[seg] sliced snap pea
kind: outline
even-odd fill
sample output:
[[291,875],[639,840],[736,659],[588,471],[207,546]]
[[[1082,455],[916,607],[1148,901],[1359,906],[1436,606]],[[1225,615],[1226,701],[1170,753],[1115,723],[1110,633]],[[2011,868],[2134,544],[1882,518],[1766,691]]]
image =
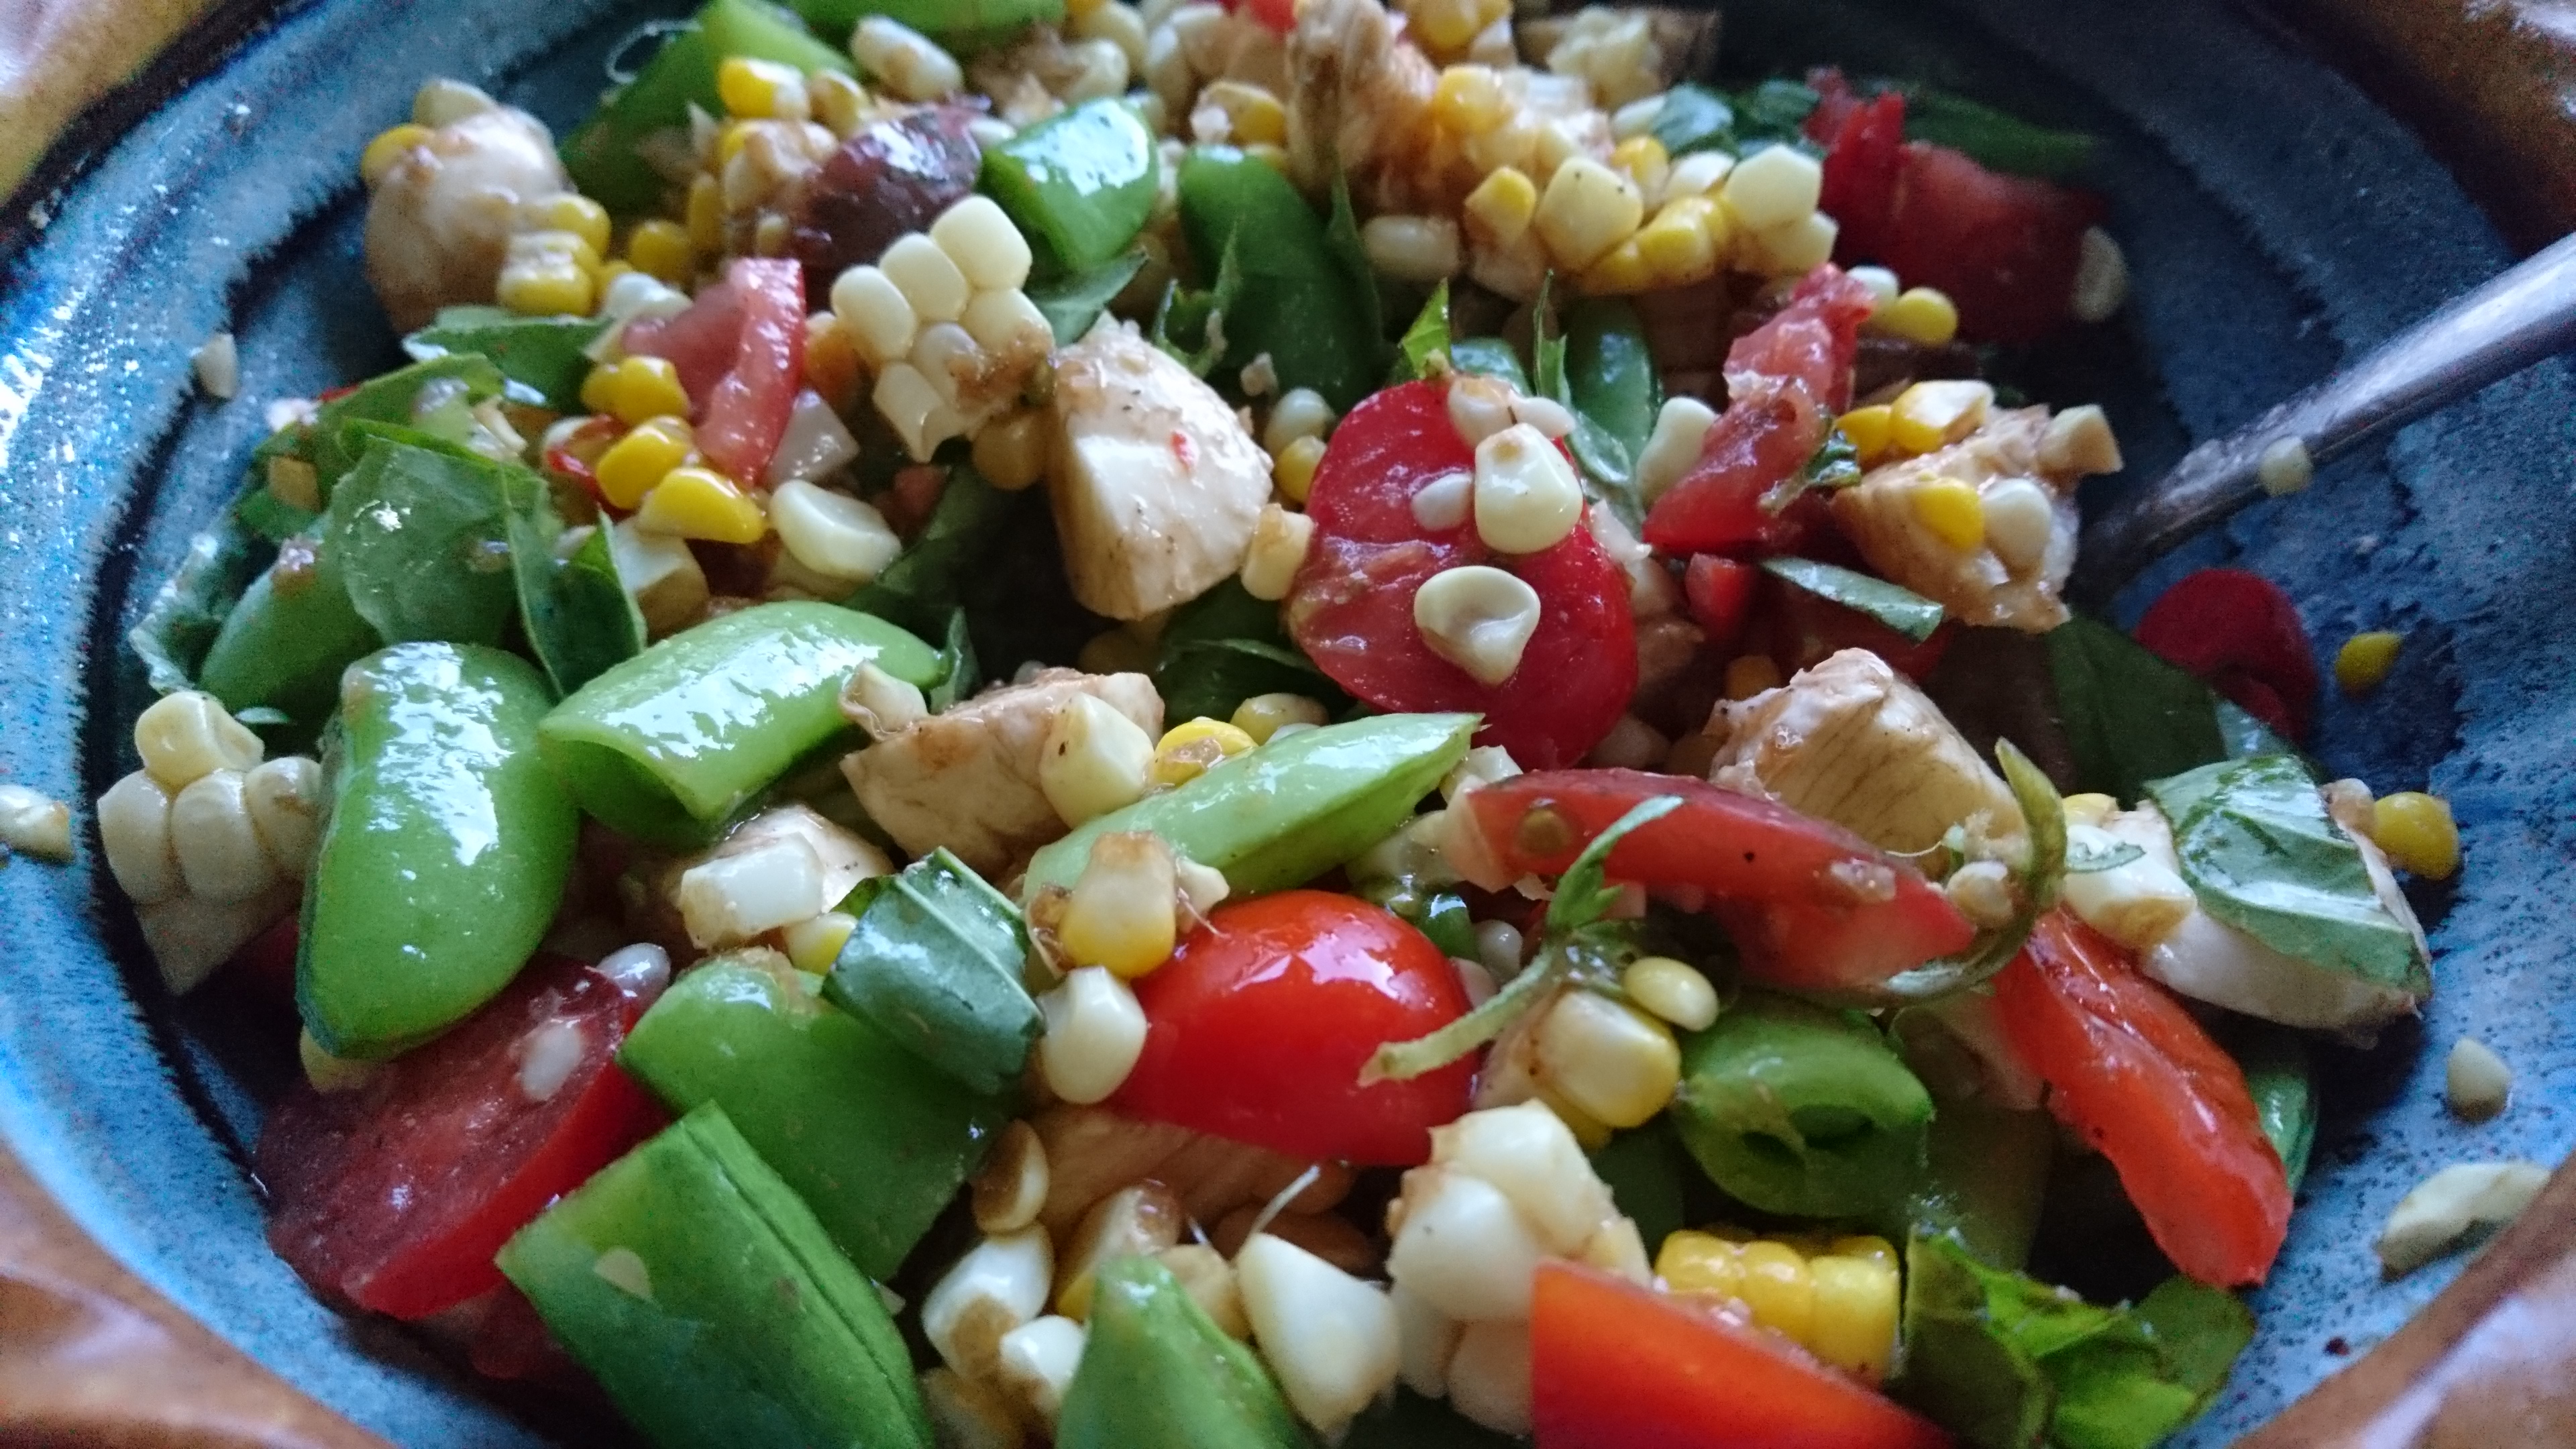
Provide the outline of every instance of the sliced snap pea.
[[1160,167],[1155,137],[1122,98],[1086,101],[985,151],[979,186],[999,203],[1023,232],[1042,242],[1058,271],[1079,272],[1106,264],[1126,250],[1142,230],[1155,207]]
[[649,842],[677,846],[696,844],[804,756],[849,729],[838,707],[841,686],[865,663],[925,689],[938,683],[944,666],[937,650],[889,622],[836,605],[780,601],[727,614],[673,636],[595,677],[548,715],[540,729],[544,750],[585,811],[621,832]]
[[200,670],[200,684],[235,713],[262,706],[279,710],[304,729],[317,728],[336,704],[341,674],[351,663],[382,646],[377,633],[357,614],[337,565],[309,532],[284,543],[275,562],[255,578],[224,619]]
[[1905,1200],[1920,1172],[1933,1105],[1924,1087],[1864,1017],[1754,991],[1684,1043],[1683,1076],[1671,1112],[1687,1149],[1722,1190],[1757,1209],[1794,1216],[1848,1217],[1890,1212]]
[[1979,1261],[1992,1267],[2017,1271],[2027,1263],[2045,1194],[2056,1135],[2055,1124],[2045,1111],[2018,1111],[1969,1100],[1942,1100],[1929,1127],[1926,1164],[1909,1206],[1907,1222],[1884,1225],[1928,1234],[1953,1233]]
[[1084,1354],[1064,1400],[1056,1437],[1058,1449],[1302,1449],[1311,1442],[1283,1400],[1278,1386],[1251,1350],[1223,1333],[1165,1266],[1147,1257],[1121,1257],[1098,1268]]
[[1180,216],[1192,253],[1211,274],[1231,249],[1241,280],[1239,293],[1221,321],[1227,348],[1222,364],[1229,374],[1267,353],[1281,389],[1312,388],[1343,412],[1372,390],[1382,374],[1382,339],[1372,331],[1371,312],[1329,247],[1325,224],[1277,167],[1231,147],[1197,147],[1183,159],[1178,182]]
[[792,0],[794,8],[824,36],[846,37],[862,18],[874,15],[887,17],[938,40],[951,51],[968,52],[1008,39],[1034,24],[1059,24],[1066,16],[1065,0]]
[[507,985],[538,945],[558,910],[574,853],[579,818],[571,801],[537,751],[536,730],[551,697],[535,667],[512,655],[483,646],[421,643],[392,646],[349,667],[340,689],[339,738],[331,751],[332,801],[308,888],[297,975],[299,1012],[316,1042],[334,1056],[369,1059],[391,1056],[460,1020]]

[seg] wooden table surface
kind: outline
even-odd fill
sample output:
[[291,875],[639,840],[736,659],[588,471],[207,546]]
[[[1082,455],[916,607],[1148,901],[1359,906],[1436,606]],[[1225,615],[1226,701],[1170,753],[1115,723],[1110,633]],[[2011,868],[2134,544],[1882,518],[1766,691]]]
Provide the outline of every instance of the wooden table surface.
[[[188,1319],[91,1244],[0,1148],[0,1446],[129,1446],[133,1449],[362,1449],[382,1442],[339,1420]],[[2246,1442],[2246,1449],[2480,1449],[2576,1444],[2576,1165],[2561,1168],[2540,1200],[2419,1317]],[[2576,0],[2274,0],[2260,7],[2310,39],[2425,135],[2515,243],[2528,251],[2576,228]],[[63,158],[42,162],[49,138],[152,61],[167,41],[212,6],[204,0],[0,0],[0,194],[36,173],[42,185],[65,179]]]

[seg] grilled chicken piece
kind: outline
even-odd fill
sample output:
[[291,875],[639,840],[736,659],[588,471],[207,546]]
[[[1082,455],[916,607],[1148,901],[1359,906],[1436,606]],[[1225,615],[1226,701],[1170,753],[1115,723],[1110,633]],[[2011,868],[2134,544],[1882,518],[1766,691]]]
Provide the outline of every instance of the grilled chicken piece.
[[396,330],[409,331],[428,324],[442,306],[490,302],[521,202],[566,191],[570,187],[546,126],[524,111],[495,103],[488,108],[448,121],[400,156],[375,184],[369,204],[364,243],[367,275]]
[[[1057,1104],[1030,1120],[1045,1148],[1049,1173],[1048,1196],[1038,1219],[1060,1243],[1094,1204],[1118,1190],[1149,1179],[1161,1182],[1177,1196],[1192,1221],[1211,1227],[1240,1206],[1265,1204],[1306,1170],[1309,1163],[1260,1147],[1198,1133],[1184,1127],[1130,1118],[1105,1107]],[[1326,1212],[1349,1191],[1353,1177],[1347,1168],[1327,1163],[1316,1180],[1291,1200],[1291,1210],[1304,1213]]]
[[1429,104],[1439,78],[1435,66],[1402,35],[1401,22],[1378,0],[1306,0],[1288,43],[1289,86],[1285,95],[1291,175],[1311,194],[1330,190],[1337,165],[1349,179],[1356,197],[1371,210],[1404,210],[1420,199],[1405,187],[1419,159],[1416,139],[1427,123]]
[[1196,597],[1240,570],[1262,507],[1271,494],[1270,460],[1216,391],[1142,337],[1133,324],[1104,319],[1087,337],[1057,354],[1053,405],[1058,431],[1050,467],[1049,491],[1071,589],[1082,606],[1113,619],[1136,620]]
[[1038,784],[1043,744],[1059,710],[1077,694],[1091,693],[1155,736],[1161,731],[1162,702],[1150,681],[1142,674],[1088,675],[1070,669],[1048,669],[1027,683],[993,689],[945,713],[925,717],[845,757],[841,767],[862,807],[906,852],[918,856],[944,845],[972,869],[995,880],[1035,849],[1062,836],[1066,828]]

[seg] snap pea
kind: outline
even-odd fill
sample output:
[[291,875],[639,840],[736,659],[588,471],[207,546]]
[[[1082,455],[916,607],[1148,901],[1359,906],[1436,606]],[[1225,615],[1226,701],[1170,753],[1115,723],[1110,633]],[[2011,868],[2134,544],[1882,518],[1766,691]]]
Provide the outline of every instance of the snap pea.
[[843,683],[865,663],[925,689],[940,682],[942,656],[922,640],[875,617],[829,604],[779,601],[727,614],[673,636],[598,675],[549,713],[538,731],[545,752],[585,811],[621,832],[652,843],[683,847],[699,842],[799,759],[848,729],[837,702]]
[[1510,382],[1516,390],[1526,393],[1530,390],[1530,381],[1518,355],[1507,342],[1493,336],[1455,339],[1450,345],[1450,357],[1454,370],[1463,373],[1496,377]]
[[1587,298],[1566,307],[1566,372],[1573,408],[1620,444],[1627,459],[1633,460],[1641,453],[1654,428],[1662,403],[1661,381],[1636,308],[1626,297]]
[[1891,1212],[1904,1201],[1924,1160],[1927,1125],[1934,1112],[1929,1094],[1865,1018],[1766,993],[1751,992],[1683,1046],[1683,1078],[1671,1110],[1686,1147],[1721,1189],[1759,1210],[1797,1216],[1858,1217]]
[[1221,321],[1227,348],[1222,365],[1231,372],[1267,353],[1281,389],[1312,388],[1343,412],[1372,390],[1382,370],[1377,357],[1383,345],[1369,319],[1373,310],[1330,252],[1324,223],[1282,173],[1262,160],[1230,147],[1195,147],[1181,164],[1178,185],[1180,216],[1193,255],[1211,272],[1231,249],[1241,280],[1239,293]]
[[2017,1111],[1968,1100],[1943,1100],[1929,1126],[1926,1163],[1902,1222],[1883,1225],[1892,1231],[1907,1228],[1927,1234],[1953,1233],[1982,1264],[2015,1271],[2026,1265],[2046,1192],[2056,1128],[2045,1111]]
[[1311,1442],[1281,1397],[1280,1390],[1251,1350],[1223,1333],[1165,1267],[1148,1257],[1121,1257],[1097,1269],[1085,1350],[1064,1400],[1055,1438],[1058,1449],[1305,1449]]
[[317,728],[335,705],[341,676],[348,665],[381,646],[381,638],[356,612],[335,559],[320,547],[318,536],[308,532],[284,543],[274,564],[255,577],[223,621],[200,669],[200,684],[235,713],[254,707],[276,708],[304,729]]
[[1065,0],[792,0],[795,9],[823,35],[838,37],[849,35],[861,18],[880,14],[936,39],[952,51],[971,51],[1006,39],[1033,24],[1059,24],[1066,16]]
[[587,1367],[628,1418],[661,1449],[730,1449],[743,1445],[869,1446],[873,1449],[930,1449],[933,1440],[904,1344],[878,1290],[836,1251],[814,1214],[762,1159],[717,1106],[709,1103],[606,1168],[522,1229],[497,1255],[501,1271],[527,1296],[556,1339]]
[[619,1063],[677,1113],[714,1102],[807,1205],[832,1239],[865,1274],[891,1276],[984,1155],[1011,1113],[1007,1094],[976,1094],[935,1073],[921,1072],[915,1058],[877,1027],[821,1000],[818,979],[796,971],[775,953],[755,952],[702,964],[677,980],[634,1027],[619,1052]]
[[1041,243],[1055,270],[1074,273],[1103,265],[1123,253],[1142,230],[1155,207],[1160,167],[1155,137],[1123,99],[1107,98],[1085,102],[984,151],[979,187],[1003,207],[1022,231]]
[[349,667],[340,689],[339,739],[329,751],[332,799],[307,894],[297,973],[297,998],[303,1022],[319,1045],[336,1057],[389,1057],[461,1019],[506,986],[539,944],[558,909],[572,862],[578,822],[574,806],[537,751],[536,730],[550,700],[544,680],[525,660],[484,646],[419,642],[387,648]]
[[2248,1021],[2237,1024],[2221,1038],[2224,1045],[2237,1057],[2264,1131],[2283,1161],[2290,1191],[2297,1192],[2311,1159],[2317,1123],[2317,1101],[2310,1055],[2305,1039],[2293,1030]]
[[1234,895],[1250,895],[1300,884],[1350,859],[1390,834],[1463,757],[1480,717],[1466,714],[1409,714],[1377,716],[1291,735],[1224,764],[1174,789],[1098,817],[1036,854],[1025,875],[1024,901],[1053,886],[1069,890],[1087,862],[1093,842],[1108,832],[1147,831],[1160,835],[1178,855],[1224,873]]

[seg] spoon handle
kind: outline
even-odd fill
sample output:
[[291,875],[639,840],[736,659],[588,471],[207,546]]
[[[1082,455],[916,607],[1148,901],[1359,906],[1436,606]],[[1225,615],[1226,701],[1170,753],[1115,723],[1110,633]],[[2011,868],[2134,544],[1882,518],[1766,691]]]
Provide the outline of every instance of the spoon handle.
[[2250,424],[2193,448],[2163,479],[2089,521],[2081,541],[2083,593],[2103,601],[2149,563],[2194,534],[2266,494],[2304,488],[2312,470],[2379,434],[2423,416],[2576,344],[2576,235],[2570,235],[2447,305],[2321,383],[2266,412]]

